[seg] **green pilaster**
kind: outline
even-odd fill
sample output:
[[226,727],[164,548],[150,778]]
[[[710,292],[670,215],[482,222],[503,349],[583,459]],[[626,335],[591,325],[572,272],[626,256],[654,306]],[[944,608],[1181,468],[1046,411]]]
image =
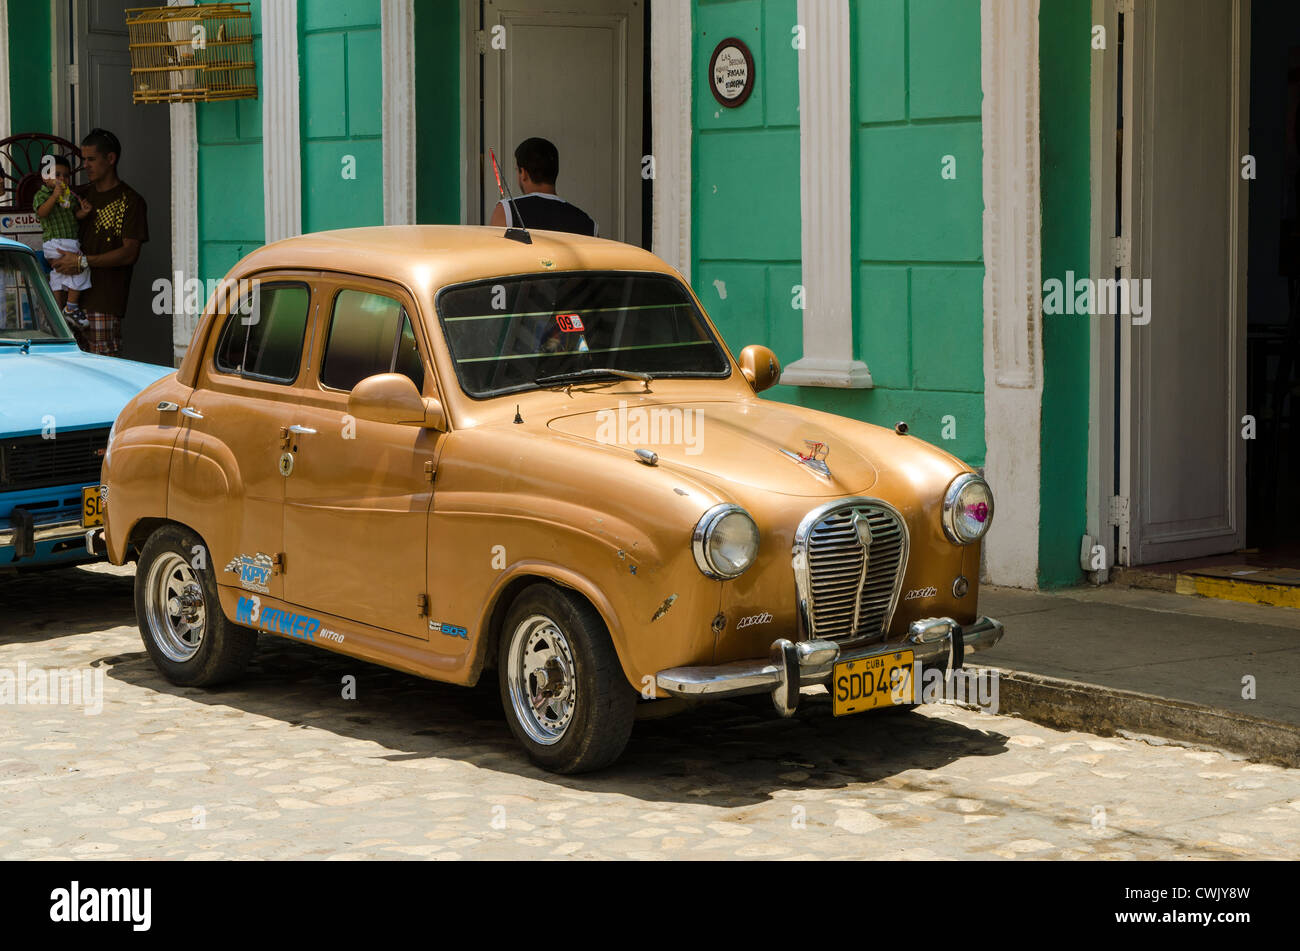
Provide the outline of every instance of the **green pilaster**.
[[[1047,0],[1040,10],[1042,265],[1043,279],[1064,278],[1067,271],[1089,274],[1091,214],[1090,171],[1090,70],[1093,53],[1090,45],[1092,21],[1090,0]],[[1080,539],[1085,532],[1090,375],[1090,319],[1060,315],[1043,317],[1044,384],[1042,397],[1039,556],[1039,584],[1043,587],[1067,586],[1083,580],[1079,560]]]

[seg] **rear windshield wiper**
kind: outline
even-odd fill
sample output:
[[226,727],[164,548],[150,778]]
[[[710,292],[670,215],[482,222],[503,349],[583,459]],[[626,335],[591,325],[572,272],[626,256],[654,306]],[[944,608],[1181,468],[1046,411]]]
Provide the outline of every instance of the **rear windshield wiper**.
[[650,374],[638,372],[607,368],[590,368],[586,369],[536,378],[535,384],[542,387],[568,384],[606,377],[635,380],[643,383],[647,391],[653,378]]

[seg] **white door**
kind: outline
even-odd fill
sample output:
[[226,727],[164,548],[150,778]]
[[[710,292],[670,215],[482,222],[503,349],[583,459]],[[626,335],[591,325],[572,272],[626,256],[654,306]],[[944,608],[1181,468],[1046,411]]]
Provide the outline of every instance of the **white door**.
[[[644,15],[643,0],[482,0],[484,25],[482,150],[483,222],[487,222],[499,198],[488,149],[495,148],[504,183],[518,196],[513,157],[514,148],[527,137],[540,136],[556,144],[561,161],[556,193],[596,219],[600,236],[640,245],[642,238],[642,122]],[[504,50],[494,48],[494,41],[506,43]]]
[[1241,178],[1241,159],[1248,151],[1249,0],[1136,0],[1126,41],[1124,234],[1131,239],[1131,265],[1122,269],[1124,278],[1150,278],[1150,301],[1144,325],[1125,318],[1121,340],[1120,482],[1128,502],[1127,521],[1121,520],[1119,561],[1133,566],[1233,551],[1244,541],[1244,444],[1240,436],[1245,384],[1245,296],[1248,184]]
[[159,104],[133,104],[125,9],[146,5],[137,0],[78,0],[76,7],[78,86],[75,135],[78,142],[93,128],[102,127],[115,133],[122,145],[120,175],[147,203],[150,241],[144,245],[133,274],[126,319],[123,326],[123,357],[169,366],[173,364],[172,316],[152,314],[153,282],[159,278],[171,279],[171,164],[169,107]]

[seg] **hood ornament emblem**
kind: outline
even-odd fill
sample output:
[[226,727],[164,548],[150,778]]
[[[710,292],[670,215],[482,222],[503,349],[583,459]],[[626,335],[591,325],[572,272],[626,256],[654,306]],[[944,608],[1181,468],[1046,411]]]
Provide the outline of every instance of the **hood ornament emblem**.
[[808,448],[807,453],[797,453],[784,449],[778,450],[794,461],[806,466],[821,475],[827,477],[831,477],[831,472],[825,460],[829,453],[829,446],[823,442],[804,439],[804,443]]
[[872,533],[869,520],[860,513],[855,513],[852,520],[853,527],[860,545],[865,549],[870,549],[873,539]]

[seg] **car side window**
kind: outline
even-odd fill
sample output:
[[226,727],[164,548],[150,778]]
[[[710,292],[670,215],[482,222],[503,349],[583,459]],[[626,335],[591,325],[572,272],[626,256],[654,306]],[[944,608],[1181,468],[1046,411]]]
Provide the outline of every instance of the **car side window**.
[[412,323],[401,302],[382,294],[346,289],[336,295],[321,370],[321,381],[326,387],[350,392],[358,382],[372,375],[393,372],[405,374],[422,392],[425,373]]
[[218,371],[276,383],[289,384],[297,380],[309,312],[310,294],[308,286],[299,284],[261,285],[255,298],[257,306],[248,315],[235,309],[227,318],[217,345],[215,364]]

